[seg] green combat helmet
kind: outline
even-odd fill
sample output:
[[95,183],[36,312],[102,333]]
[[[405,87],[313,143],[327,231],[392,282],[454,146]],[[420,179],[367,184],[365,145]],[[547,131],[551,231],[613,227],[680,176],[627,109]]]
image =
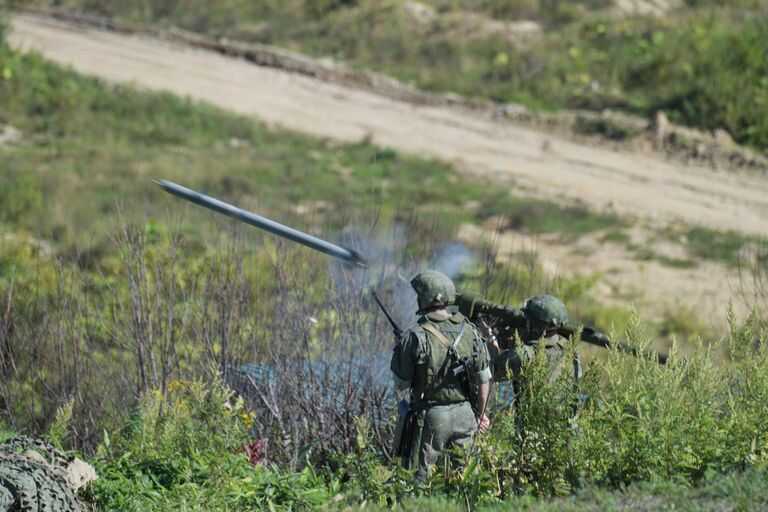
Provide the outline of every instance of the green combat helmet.
[[440,272],[432,270],[427,270],[415,276],[411,282],[411,285],[416,293],[421,307],[447,306],[455,301],[455,286],[452,280],[448,277]]
[[569,321],[568,313],[565,305],[559,298],[549,295],[537,295],[527,300],[523,305],[522,310],[527,319],[531,321],[532,327],[546,331],[556,330]]

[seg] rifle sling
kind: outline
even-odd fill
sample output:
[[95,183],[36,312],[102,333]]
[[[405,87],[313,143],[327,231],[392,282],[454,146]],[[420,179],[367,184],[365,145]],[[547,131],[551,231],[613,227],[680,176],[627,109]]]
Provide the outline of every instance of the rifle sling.
[[456,348],[458,345],[464,333],[465,324],[463,321],[461,329],[453,343],[440,331],[433,325],[428,322],[422,323],[422,328],[433,335],[434,335],[437,340],[451,353],[455,352]]

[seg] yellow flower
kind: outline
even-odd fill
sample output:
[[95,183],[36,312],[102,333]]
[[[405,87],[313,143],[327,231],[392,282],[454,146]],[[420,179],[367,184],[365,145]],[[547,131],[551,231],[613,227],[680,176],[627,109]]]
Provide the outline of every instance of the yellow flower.
[[241,416],[245,423],[247,428],[251,428],[254,424],[255,412],[252,411],[247,413],[245,412],[242,413]]
[[167,389],[168,392],[174,392],[180,390],[184,390],[188,389],[190,384],[188,381],[180,380],[173,380],[168,382]]
[[509,55],[504,52],[500,52],[495,55],[493,62],[494,66],[502,67],[508,64],[510,59]]

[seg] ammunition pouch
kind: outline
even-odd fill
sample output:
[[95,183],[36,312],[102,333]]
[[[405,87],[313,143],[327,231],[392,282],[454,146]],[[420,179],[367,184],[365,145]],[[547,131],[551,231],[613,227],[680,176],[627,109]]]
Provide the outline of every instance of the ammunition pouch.
[[459,358],[453,350],[449,354],[451,358],[451,364],[449,369],[459,382],[462,393],[470,403],[476,416],[480,414],[476,411],[477,397],[477,390],[475,385],[470,379],[470,373],[474,374],[473,365],[468,357]]

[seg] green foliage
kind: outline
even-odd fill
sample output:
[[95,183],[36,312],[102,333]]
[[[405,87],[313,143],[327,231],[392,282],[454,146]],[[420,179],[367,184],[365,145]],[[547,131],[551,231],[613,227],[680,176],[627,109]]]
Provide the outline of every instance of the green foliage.
[[5,36],[7,29],[7,25],[6,14],[2,6],[0,6],[0,50],[4,47],[6,42],[5,40]]
[[[767,146],[765,109],[753,108],[766,102],[764,78],[768,72],[765,60],[767,28],[763,17],[742,17],[723,11],[702,10],[687,14],[679,20],[670,23],[666,18],[642,18],[619,20],[590,20],[547,35],[529,51],[520,53],[510,52],[502,65],[497,59],[494,66],[479,72],[488,81],[485,90],[498,98],[527,101],[529,97],[554,107],[570,107],[595,109],[618,108],[646,114],[659,110],[667,111],[674,120],[706,129],[724,128],[739,141],[763,148]],[[590,132],[602,132],[611,138],[621,138],[627,135],[606,125],[582,123],[576,128]]]
[[553,24],[567,23],[583,18],[588,11],[607,7],[613,5],[613,0],[578,0],[572,1],[550,0],[482,0],[479,7],[494,18],[524,20],[541,20]]
[[355,418],[356,434],[355,450],[347,454],[340,454],[331,466],[326,471],[326,479],[332,481],[338,477],[339,473],[343,475],[341,480],[346,482],[340,489],[344,495],[344,502],[349,505],[357,503],[369,503],[375,505],[385,506],[394,502],[401,496],[412,495],[421,491],[420,486],[414,479],[411,473],[400,466],[387,461],[373,446],[370,424],[363,418]]
[[[358,417],[355,448],[319,470],[308,466],[297,472],[250,464],[238,449],[246,438],[247,421],[241,403],[233,400],[229,391],[214,380],[209,386],[196,382],[173,382],[164,398],[158,391],[145,395],[127,425],[112,437],[105,435],[96,464],[101,477],[93,488],[96,503],[107,509],[156,510],[264,509],[288,510],[356,508],[360,503],[378,510],[399,502],[406,510],[454,510],[458,506],[494,510],[498,507],[538,510],[580,510],[589,506],[612,509],[644,502],[709,504],[736,499],[750,505],[765,497],[764,472],[768,467],[768,427],[763,406],[768,398],[768,337],[753,317],[739,323],[731,316],[731,332],[720,342],[683,358],[673,349],[668,366],[616,353],[590,364],[578,386],[570,370],[554,376],[544,351],[524,364],[514,407],[493,411],[491,434],[480,438],[472,451],[447,468],[439,467],[425,487],[417,486],[408,472],[386,460],[372,448],[370,424]],[[634,317],[625,335],[634,345],[648,345],[642,324]],[[721,366],[714,361],[723,352],[731,362]],[[745,476],[717,476],[746,470]],[[689,490],[691,483],[703,487]]]
[[329,501],[336,484],[329,486],[309,468],[299,473],[282,472],[277,469],[251,465],[242,452],[243,443],[247,440],[247,418],[242,400],[234,398],[230,391],[215,377],[209,386],[201,382],[173,381],[164,397],[158,390],[145,394],[124,428],[112,437],[105,433],[96,464],[100,476],[93,488],[96,504],[108,510],[211,510],[259,510],[268,508],[279,510],[306,510]]
[[[110,509],[124,508],[135,496],[159,497],[165,489],[187,483],[199,483],[216,476],[217,468],[211,465],[215,459],[230,453],[239,448],[246,439],[243,416],[243,401],[233,400],[232,393],[215,380],[210,388],[201,382],[172,381],[165,396],[158,390],[147,393],[140,400],[130,419],[120,432],[113,436],[105,435],[101,450],[104,458],[99,461],[99,472],[105,476],[98,481],[95,490],[100,504]],[[132,486],[125,485],[133,479]]]
[[[671,363],[664,367],[632,360],[621,363],[615,359],[596,362],[592,378],[585,380],[584,390],[587,395],[600,398],[579,415],[580,433],[576,450],[587,481],[618,485],[639,480],[668,479],[699,480],[712,471],[727,471],[744,466],[742,459],[751,455],[755,449],[743,440],[734,442],[734,433],[746,430],[751,431],[758,450],[764,445],[768,430],[755,418],[751,404],[732,402],[733,392],[739,394],[746,378],[748,387],[759,395],[765,392],[765,376],[757,374],[747,376],[741,372],[767,356],[765,346],[754,345],[766,335],[756,333],[753,319],[749,319],[742,325],[734,328],[728,343],[749,356],[742,360],[744,367],[716,365],[712,360],[719,347],[703,347],[684,359],[672,354]],[[643,344],[643,336],[636,321],[631,326],[626,336],[636,344]],[[743,337],[757,335],[749,349],[743,346]],[[765,461],[764,451],[752,461],[759,465]]]
[[[550,495],[568,491],[574,486],[597,485],[620,486],[633,482],[655,479],[697,481],[714,472],[724,472],[751,466],[763,468],[767,461],[768,428],[756,417],[755,404],[760,403],[768,388],[766,370],[756,371],[766,361],[765,334],[751,318],[742,324],[734,326],[727,341],[734,366],[715,365],[713,357],[726,346],[701,348],[685,359],[676,355],[674,347],[670,363],[666,366],[617,354],[593,362],[580,385],[580,393],[586,398],[572,420],[569,405],[573,403],[573,381],[566,373],[553,383],[547,382],[546,363],[542,357],[526,366],[526,386],[512,415],[497,419],[486,453],[488,468],[493,471],[503,470],[503,480],[511,486],[508,495],[521,491],[538,495]],[[639,322],[634,319],[625,335],[633,345],[646,346],[648,341]]]
[[744,246],[749,243],[749,239],[743,235],[732,231],[726,232],[721,232],[701,227],[694,227],[689,230],[687,234],[687,244],[690,251],[698,258],[720,261],[732,266],[738,266],[741,260],[741,251]]
[[7,428],[6,428],[3,423],[0,423],[0,442],[2,442],[10,438],[14,437],[19,434]]
[[43,204],[43,193],[39,177],[32,169],[19,162],[17,163],[0,167],[0,178],[5,185],[0,192],[0,202],[3,206],[0,212],[0,222],[25,228],[30,228],[34,226],[38,217],[33,213],[39,210]]
[[73,411],[74,403],[74,398],[73,398],[57,409],[55,417],[45,436],[50,443],[59,449],[63,449],[64,442],[69,432]]
[[670,113],[674,120],[709,129],[723,127],[738,140],[765,148],[768,142],[764,135],[767,120],[759,106],[768,101],[762,81],[768,72],[765,60],[767,27],[762,17],[730,17],[726,11],[693,13],[683,24],[669,23],[662,19],[611,22],[606,20],[586,23],[560,40],[552,40],[550,49],[559,56],[554,66],[542,74],[563,73],[565,84],[548,83],[545,87],[552,97],[560,97],[565,104],[595,108],[617,106],[647,114],[660,109]]
[[659,333],[663,336],[668,337],[675,336],[679,339],[691,340],[697,335],[710,334],[705,326],[693,310],[689,308],[680,307],[673,309],[667,309],[658,325]]

